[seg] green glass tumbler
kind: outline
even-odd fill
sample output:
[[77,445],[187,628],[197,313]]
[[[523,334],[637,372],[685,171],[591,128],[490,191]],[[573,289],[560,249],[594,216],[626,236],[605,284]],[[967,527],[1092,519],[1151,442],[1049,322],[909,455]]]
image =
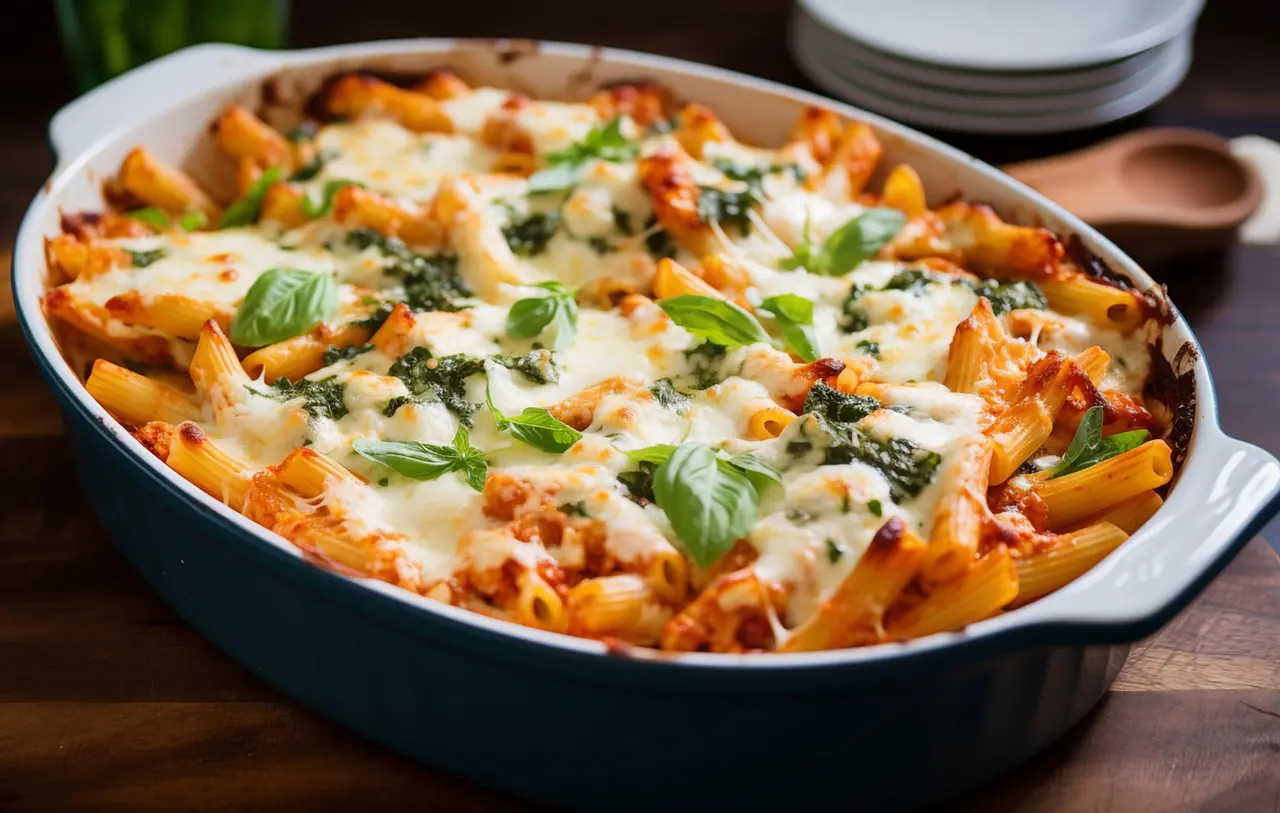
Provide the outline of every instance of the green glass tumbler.
[[192,44],[207,42],[223,42],[261,48],[279,48],[285,46],[289,14],[289,0],[56,0],[57,15],[63,41],[73,68],[78,87],[82,92],[143,63]]

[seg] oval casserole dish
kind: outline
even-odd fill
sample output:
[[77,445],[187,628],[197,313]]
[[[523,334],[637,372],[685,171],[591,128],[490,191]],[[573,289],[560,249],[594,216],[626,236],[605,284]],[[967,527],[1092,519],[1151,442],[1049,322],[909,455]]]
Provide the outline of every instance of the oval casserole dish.
[[580,98],[607,82],[654,78],[680,97],[708,104],[747,143],[780,143],[803,105],[817,103],[871,124],[885,147],[885,163],[910,162],[933,194],[990,203],[1008,221],[1046,226],[1065,239],[1076,237],[1103,264],[1145,290],[1155,284],[1138,266],[1080,221],[996,170],[925,136],[849,106],[726,71],[631,52],[552,44],[416,40],[267,53],[217,44],[189,48],[134,71],[67,105],[51,123],[58,166],[23,220],[14,254],[13,283],[18,316],[42,372],[61,403],[74,460],[90,502],[119,549],[178,613],[228,654],[313,710],[417,760],[525,798],[576,810],[799,809],[831,802],[869,809],[899,809],[936,801],[982,783],[1040,751],[1083,717],[1110,687],[1134,641],[1153,632],[1189,603],[1280,506],[1280,465],[1270,454],[1221,433],[1211,380],[1192,333],[1173,307],[1161,341],[1184,406],[1183,466],[1164,506],[1140,531],[1085,576],[1036,603],[962,630],[894,645],[806,654],[618,656],[597,642],[533,630],[436,603],[376,581],[346,578],[305,563],[295,547],[209,498],[147,454],[87,393],[60,351],[39,304],[47,279],[42,240],[57,233],[60,212],[103,208],[101,183],[136,143],[196,171],[212,152],[207,125],[228,102],[300,106],[328,75],[359,68],[414,74],[449,66],[474,83],[510,88],[541,98]]

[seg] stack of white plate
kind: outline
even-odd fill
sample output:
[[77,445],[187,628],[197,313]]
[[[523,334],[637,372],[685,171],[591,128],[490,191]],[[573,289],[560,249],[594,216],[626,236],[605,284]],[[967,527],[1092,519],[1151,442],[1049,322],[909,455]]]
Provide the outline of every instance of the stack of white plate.
[[1190,66],[1194,25],[1205,0],[797,0],[790,33],[790,50],[802,70],[827,91],[854,104],[906,122],[947,130],[988,133],[1043,133],[1096,126],[1137,113],[1161,100],[1181,82]]

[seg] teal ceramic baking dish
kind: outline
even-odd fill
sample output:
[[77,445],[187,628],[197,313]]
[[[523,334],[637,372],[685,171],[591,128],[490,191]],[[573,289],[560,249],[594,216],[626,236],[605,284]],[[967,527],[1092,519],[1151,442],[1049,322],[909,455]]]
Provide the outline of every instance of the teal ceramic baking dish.
[[59,212],[102,208],[100,182],[138,142],[165,158],[198,167],[211,118],[229,101],[298,106],[328,74],[360,67],[412,73],[449,65],[475,81],[547,96],[579,95],[605,82],[644,77],[662,81],[681,96],[711,104],[736,133],[760,143],[779,142],[802,105],[818,102],[873,124],[891,162],[911,162],[930,190],[989,202],[1009,220],[1038,223],[1077,239],[1103,263],[1141,288],[1155,285],[1141,269],[1083,223],[992,168],[906,128],[829,100],[725,71],[641,54],[560,44],[414,40],[290,52],[262,52],[214,44],[187,49],[119,78],[64,108],[51,123],[58,167],[27,213],[14,252],[13,285],[18,314],[36,360],[64,410],[75,462],[89,499],[118,547],[163,598],[217,646],[301,703],[380,743],[431,765],[538,802],[579,810],[805,809],[835,802],[867,810],[913,808],[980,784],[1035,754],[1080,720],[1109,688],[1134,641],[1154,631],[1188,603],[1278,508],[1280,465],[1270,454],[1221,433],[1210,375],[1190,330],[1173,308],[1161,343],[1180,386],[1186,458],[1166,503],[1148,524],[1084,577],[1039,602],[965,629],[901,644],[800,655],[620,656],[597,643],[524,628],[426,600],[381,583],[345,577],[308,565],[293,546],[203,495],[149,455],[87,394],[41,310],[46,274],[43,240],[58,232]]

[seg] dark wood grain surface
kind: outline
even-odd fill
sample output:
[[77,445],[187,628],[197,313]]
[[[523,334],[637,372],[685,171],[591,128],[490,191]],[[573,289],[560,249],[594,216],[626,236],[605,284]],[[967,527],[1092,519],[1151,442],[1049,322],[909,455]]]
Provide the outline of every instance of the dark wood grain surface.
[[[282,697],[188,629],[127,567],[86,509],[67,471],[68,451],[53,402],[29,362],[6,293],[0,303],[0,605],[0,807],[2,811],[384,809],[523,811],[529,806],[408,762],[341,730]],[[1280,811],[1280,556],[1256,539],[1195,604],[1152,640],[1140,644],[1109,697],[1062,741],[1000,781],[945,808],[954,811]],[[518,36],[599,43],[689,58],[810,88],[787,56],[783,41],[788,5],[784,0],[651,0],[638,10],[575,0],[543,5],[514,0],[464,4],[295,0],[293,41],[298,46],[401,36]],[[1194,326],[1215,374],[1223,425],[1230,434],[1279,450],[1280,247],[1235,247],[1217,257],[1185,259],[1174,267],[1155,269]],[[1135,120],[1088,133],[1019,139],[940,135],[987,160],[1001,162],[1052,154],[1137,126],[1173,124],[1206,128],[1228,136],[1256,133],[1280,139],[1280,5],[1246,0],[1211,0],[1197,32],[1195,64],[1186,82],[1160,106]],[[26,205],[51,167],[44,132],[49,117],[73,92],[57,44],[50,4],[27,4],[0,29],[0,90],[6,99],[0,130],[0,250],[7,248]]]

